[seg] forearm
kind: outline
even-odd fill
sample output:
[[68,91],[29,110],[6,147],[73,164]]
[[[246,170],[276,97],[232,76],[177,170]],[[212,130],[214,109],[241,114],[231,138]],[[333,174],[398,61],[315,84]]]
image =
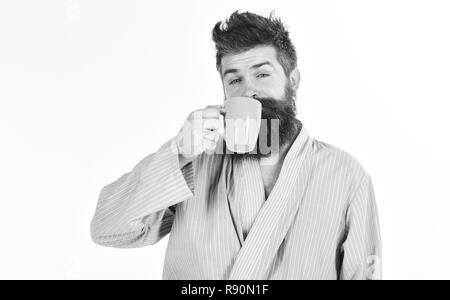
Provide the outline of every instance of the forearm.
[[170,230],[175,211],[167,208],[173,207],[178,203],[184,201],[193,196],[193,194],[179,165],[178,154],[172,147],[171,141],[165,144],[155,153],[150,155],[137,164],[132,171],[124,175],[114,182],[104,187],[100,194],[95,214],[91,223],[91,232],[93,241],[104,246],[121,247],[136,247],[154,243]]

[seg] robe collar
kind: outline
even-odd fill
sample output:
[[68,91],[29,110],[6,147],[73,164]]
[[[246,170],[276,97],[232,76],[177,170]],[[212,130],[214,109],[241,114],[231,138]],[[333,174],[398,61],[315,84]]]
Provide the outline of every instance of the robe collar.
[[[284,158],[282,167],[276,183],[265,203],[259,212],[245,240],[243,239],[241,226],[235,215],[233,224],[241,246],[229,276],[230,280],[243,279],[266,279],[267,274],[281,244],[294,220],[301,203],[308,182],[311,166],[312,139],[304,125]],[[229,158],[223,171],[222,190],[226,194],[228,190],[226,185],[232,175],[231,159]],[[230,197],[226,197],[231,215],[236,214],[236,203],[230,202]]]

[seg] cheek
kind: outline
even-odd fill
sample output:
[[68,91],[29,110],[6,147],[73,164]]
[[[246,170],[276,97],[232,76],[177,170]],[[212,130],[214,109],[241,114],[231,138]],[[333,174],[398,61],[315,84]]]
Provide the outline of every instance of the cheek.
[[272,81],[265,83],[262,88],[268,93],[269,93],[273,96],[278,97],[278,98],[284,95],[284,86],[282,82],[275,81]]
[[237,93],[237,89],[229,86],[228,87],[224,87],[224,91],[226,98],[232,97],[236,95]]

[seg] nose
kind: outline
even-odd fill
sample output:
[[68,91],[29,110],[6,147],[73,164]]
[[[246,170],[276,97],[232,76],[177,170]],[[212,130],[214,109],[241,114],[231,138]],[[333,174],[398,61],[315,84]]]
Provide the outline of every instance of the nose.
[[253,98],[258,96],[258,92],[257,91],[252,84],[248,83],[247,84],[245,87],[244,94],[245,97]]
[[250,92],[245,94],[245,97],[252,98],[253,98],[257,97],[257,93],[252,91]]

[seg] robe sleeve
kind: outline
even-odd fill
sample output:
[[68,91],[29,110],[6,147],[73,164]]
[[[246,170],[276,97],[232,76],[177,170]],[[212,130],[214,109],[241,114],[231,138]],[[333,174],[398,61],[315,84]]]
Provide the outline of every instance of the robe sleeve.
[[177,204],[193,197],[194,190],[193,177],[193,167],[192,162],[180,169],[176,144],[174,138],[166,143],[155,152],[141,160],[133,169],[102,189],[98,201],[96,209],[90,228],[93,242],[102,246],[120,248],[136,248],[154,244],[170,232],[175,215]]
[[346,218],[346,237],[341,248],[341,253],[342,265],[339,278],[342,280],[372,280],[381,279],[382,272],[381,257],[381,241],[380,228],[377,209],[373,187],[371,179],[368,175],[365,175],[355,193],[348,207]]

